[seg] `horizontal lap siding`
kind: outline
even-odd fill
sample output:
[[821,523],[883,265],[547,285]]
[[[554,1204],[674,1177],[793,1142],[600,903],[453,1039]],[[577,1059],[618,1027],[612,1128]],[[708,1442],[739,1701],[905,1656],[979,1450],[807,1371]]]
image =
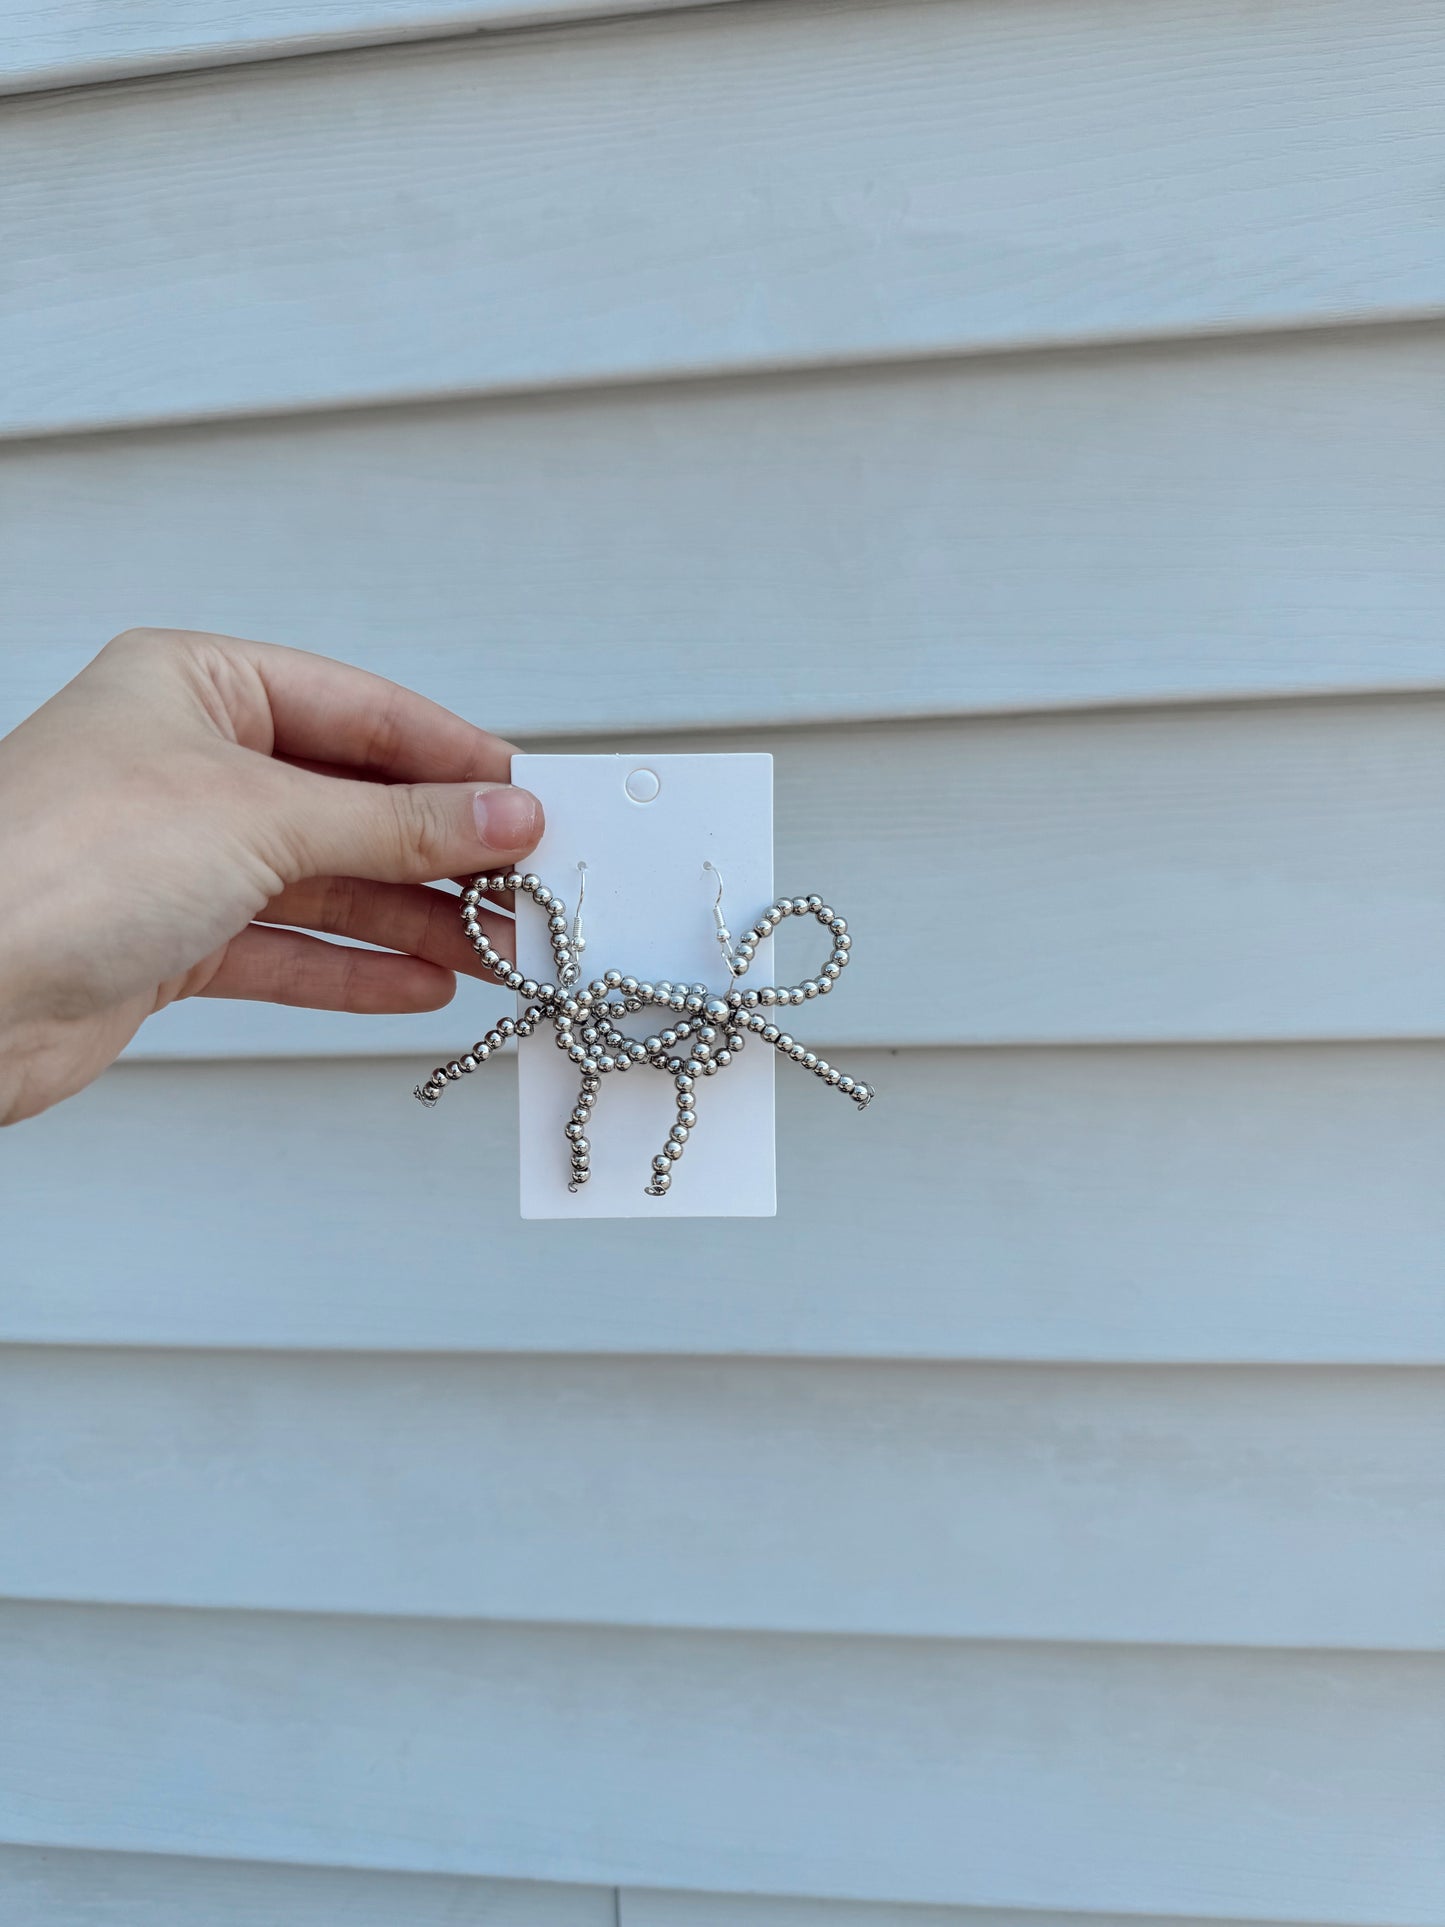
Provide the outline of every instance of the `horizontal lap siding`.
[[[1445,1124],[1445,1048],[1404,1047],[862,1054],[856,1063],[881,1094],[862,1117],[801,1076],[779,1076],[780,1219],[708,1225],[524,1224],[515,1216],[515,1085],[505,1061],[453,1091],[431,1117],[411,1100],[412,1067],[384,1062],[127,1067],[0,1144],[7,1249],[0,1338],[81,1343],[540,1352],[776,1353],[851,1357],[1445,1363],[1445,1197],[1437,1172]],[[474,1213],[486,1262],[469,1255],[466,1213]]]
[[12,1431],[11,1494],[0,1493],[0,1594],[20,1597],[498,1619],[1080,1641],[1445,1649],[1445,1379],[1437,1372],[1136,1370],[670,1360],[384,1359],[0,1350],[0,1406]]
[[[293,641],[390,674],[514,735],[819,720],[1442,684],[1445,329],[1371,330],[635,388],[0,445],[0,565],[15,633],[27,641],[0,659],[0,728],[19,720],[117,630],[140,621]],[[619,673],[578,676],[578,665],[601,656]]]
[[9,433],[692,373],[1441,313],[1445,280],[1434,195],[1445,152],[1434,8],[1425,0],[1284,0],[1247,24],[1203,0],[977,0],[977,4],[799,5],[774,0],[538,34],[286,61],[5,103],[0,152],[19,298],[0,322]]
[[625,1888],[620,1892],[618,1927],[1202,1927],[1202,1923],[1137,1915],[1119,1916],[1093,1912],[1084,1915],[1060,1913],[1054,1910],[1031,1910],[1024,1916],[998,1909],[970,1907],[957,1909],[889,1903],[841,1903],[837,1901]]
[[617,1903],[613,1890],[452,1876],[396,1875],[374,1870],[272,1865],[170,1855],[61,1850],[0,1844],[0,1918],[22,1927],[617,1927]]
[[9,1784],[0,1831],[24,1843],[320,1861],[403,1870],[922,1902],[1436,1927],[1445,1865],[1439,1821],[1439,1735],[1445,1715],[1445,1660],[1427,1656],[993,1644],[572,1629],[11,1604],[0,1610],[0,1693],[11,1714],[0,1737],[0,1775]]
[[705,4],[710,0],[283,0],[232,0],[205,10],[193,0],[148,0],[144,9],[114,8],[99,0],[0,0],[0,93],[89,84],[141,74],[292,56],[334,48],[557,23],[598,15],[613,16]]
[[29,1927],[199,1927],[338,1927],[517,1927],[1199,1927],[1199,1923],[1033,1912],[1022,1918],[1007,1911],[788,1899],[756,1895],[687,1893],[669,1890],[583,1888],[462,1876],[401,1875],[374,1870],[272,1865],[169,1855],[0,1846],[0,1913],[7,1905]]
[[[836,994],[792,1014],[792,1030],[814,1044],[843,1047],[1415,1037],[1445,1034],[1445,896],[1439,855],[1445,840],[1445,697],[1172,711],[678,737],[672,747],[771,749],[775,759],[780,888],[824,892],[851,921],[854,959]],[[417,1019],[356,1018],[200,999],[171,1008],[145,1026],[133,1051],[168,1056],[403,1049],[450,1058],[495,1019],[501,993],[470,986],[455,1007]],[[803,933],[790,929],[774,941],[778,974],[796,981],[822,961]],[[899,994],[899,984],[926,985],[943,970],[949,995]],[[598,966],[637,970],[641,959],[598,959]]]

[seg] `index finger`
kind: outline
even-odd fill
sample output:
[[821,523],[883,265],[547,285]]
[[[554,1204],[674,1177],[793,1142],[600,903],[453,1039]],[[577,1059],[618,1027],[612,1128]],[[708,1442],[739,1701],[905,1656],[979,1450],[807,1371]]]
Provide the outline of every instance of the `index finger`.
[[402,782],[507,782],[515,746],[409,689],[380,676],[333,659],[266,643],[241,642],[237,644],[260,678],[270,710],[274,735],[273,753],[292,759],[344,768],[351,772]]

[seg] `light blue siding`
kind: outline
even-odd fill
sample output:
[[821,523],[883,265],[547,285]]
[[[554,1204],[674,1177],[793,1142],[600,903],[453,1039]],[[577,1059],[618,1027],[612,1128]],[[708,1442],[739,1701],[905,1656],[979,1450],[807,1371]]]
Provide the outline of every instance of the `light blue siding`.
[[409,1086],[497,1007],[477,989],[438,1015],[383,1023],[203,1002],[165,1014],[96,1088],[0,1142],[0,1916],[40,1927],[472,1927],[1203,1927],[1203,1923],[1445,1924],[1445,1397],[1445,654],[1440,22],[1425,0],[912,0],[687,7],[574,0],[300,0],[210,11],[0,1],[0,193],[15,287],[0,309],[6,387],[0,467],[0,727],[13,722],[119,627],[148,621],[275,636],[395,674],[532,745],[766,747],[777,757],[781,879],[829,890],[858,931],[857,968],[817,1030],[881,1092],[863,1120],[781,1079],[782,1210],[775,1224],[527,1226],[514,1219],[514,1073],[502,1063],[428,1119]]

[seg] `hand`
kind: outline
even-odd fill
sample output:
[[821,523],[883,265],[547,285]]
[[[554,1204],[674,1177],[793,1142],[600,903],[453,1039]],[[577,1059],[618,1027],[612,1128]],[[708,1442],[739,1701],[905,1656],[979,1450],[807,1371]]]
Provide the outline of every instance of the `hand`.
[[[338,662],[268,645],[202,634],[137,630],[115,639],[74,681],[0,743],[0,1124],[29,1116],[83,1087],[114,1059],[146,1017],[183,996],[222,996],[368,1013],[431,1010],[450,1001],[458,969],[484,974],[460,929],[454,895],[426,884],[512,863],[536,845],[544,820],[536,798],[507,784],[512,746],[403,688]],[[320,930],[387,947],[384,953],[324,943],[299,931]],[[489,918],[491,943],[510,956],[510,923]]]

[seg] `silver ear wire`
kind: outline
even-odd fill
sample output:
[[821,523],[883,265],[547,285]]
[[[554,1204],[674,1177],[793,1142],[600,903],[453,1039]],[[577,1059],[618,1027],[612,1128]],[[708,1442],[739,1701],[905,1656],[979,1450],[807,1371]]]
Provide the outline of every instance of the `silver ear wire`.
[[571,937],[571,948],[579,956],[586,949],[586,941],[583,931],[582,913],[586,887],[587,863],[580,860],[577,865],[579,876],[579,885],[577,903],[573,919]]
[[726,923],[722,907],[725,886],[721,872],[710,859],[704,861],[703,869],[717,878],[717,892],[713,907],[717,941],[723,953],[730,975],[739,975],[738,961],[731,942],[731,933]]

